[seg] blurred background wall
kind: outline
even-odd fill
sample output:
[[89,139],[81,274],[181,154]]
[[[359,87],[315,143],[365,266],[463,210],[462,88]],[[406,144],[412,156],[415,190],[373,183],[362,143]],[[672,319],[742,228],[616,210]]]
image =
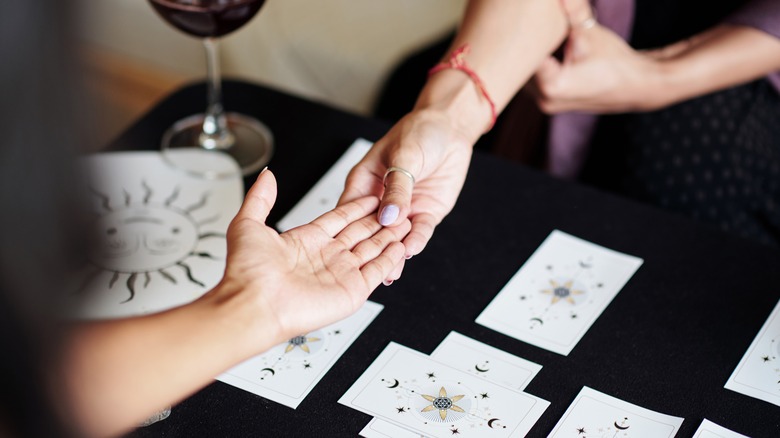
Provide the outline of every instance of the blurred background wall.
[[[368,115],[388,74],[407,55],[445,35],[456,27],[466,0],[268,0],[257,16],[241,29],[223,38],[222,47],[223,76],[256,82],[360,114]],[[203,49],[199,41],[175,30],[158,17],[146,0],[77,0],[80,28],[81,55],[86,62],[85,80],[89,91],[96,99],[94,143],[98,147],[108,142],[159,99],[185,83],[205,78],[205,62]],[[196,113],[203,108],[192,108]]]

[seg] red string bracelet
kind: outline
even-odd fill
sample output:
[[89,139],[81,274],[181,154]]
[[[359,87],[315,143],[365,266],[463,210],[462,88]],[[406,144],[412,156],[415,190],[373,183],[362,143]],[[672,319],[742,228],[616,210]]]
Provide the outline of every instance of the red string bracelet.
[[454,69],[459,70],[468,75],[470,79],[474,82],[480,93],[487,101],[490,107],[491,115],[491,121],[486,132],[491,130],[496,121],[497,115],[495,105],[488,93],[483,83],[477,73],[469,67],[464,58],[470,51],[470,46],[466,44],[452,52],[448,60],[440,63],[431,68],[428,73],[428,77],[445,69]]

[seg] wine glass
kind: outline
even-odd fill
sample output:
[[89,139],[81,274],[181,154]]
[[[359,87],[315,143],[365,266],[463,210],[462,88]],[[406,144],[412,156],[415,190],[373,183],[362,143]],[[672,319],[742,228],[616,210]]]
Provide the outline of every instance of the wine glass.
[[226,113],[222,108],[218,45],[218,38],[239,28],[251,19],[263,5],[266,0],[149,0],[156,12],[169,24],[190,35],[202,38],[206,51],[208,74],[208,104],[205,113],[192,115],[176,122],[164,133],[161,142],[163,153],[169,162],[195,175],[210,178],[233,176],[217,170],[189,167],[187,159],[181,159],[181,154],[174,153],[177,148],[198,148],[226,153],[236,161],[243,175],[254,173],[268,163],[273,151],[273,137],[270,130],[261,122],[249,116],[232,112]]

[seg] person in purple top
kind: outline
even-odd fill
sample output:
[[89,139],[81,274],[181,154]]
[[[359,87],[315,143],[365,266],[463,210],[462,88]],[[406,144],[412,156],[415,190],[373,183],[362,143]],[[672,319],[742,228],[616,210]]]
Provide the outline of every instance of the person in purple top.
[[[414,106],[371,150],[349,175],[341,203],[369,193],[383,196],[378,215],[380,223],[390,226],[408,217],[414,225],[405,242],[407,259],[422,251],[440,221],[451,211],[464,182],[474,143],[493,126],[494,111],[501,112],[523,85],[530,81],[542,110],[554,116],[549,128],[547,167],[554,175],[582,180],[706,220],[743,235],[774,245],[780,244],[780,131],[780,103],[776,75],[780,68],[780,2],[773,0],[730,0],[715,2],[704,0],[601,0],[590,6],[586,0],[471,0],[444,61],[450,66],[429,77]],[[466,45],[471,49],[454,63],[452,53]],[[550,57],[564,42],[562,58]],[[402,265],[387,280],[400,276]],[[526,120],[509,120],[512,125],[524,124]]]

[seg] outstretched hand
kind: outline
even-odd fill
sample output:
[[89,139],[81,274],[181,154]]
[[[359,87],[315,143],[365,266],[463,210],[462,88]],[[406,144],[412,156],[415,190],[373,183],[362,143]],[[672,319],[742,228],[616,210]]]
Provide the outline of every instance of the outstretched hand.
[[553,57],[546,59],[539,68],[530,87],[541,109],[549,114],[571,111],[599,113],[610,113],[653,110],[665,105],[662,99],[663,93],[657,93],[661,64],[658,56],[648,52],[640,52],[633,49],[615,33],[596,22],[588,0],[562,0],[563,8],[571,25],[562,62]]
[[[344,192],[339,201],[340,206],[367,195],[382,196],[377,218],[380,223],[387,226],[397,226],[407,219],[411,220],[411,231],[403,242],[406,248],[406,258],[416,255],[422,251],[431,237],[435,228],[453,208],[465,180],[472,152],[470,141],[449,123],[445,115],[429,110],[415,110],[404,117],[381,139],[375,144],[358,165],[354,167],[347,178]],[[414,176],[416,182],[400,171],[388,174],[384,187],[382,178],[389,167],[398,167],[406,170]],[[402,263],[392,273],[388,280],[395,280],[400,274]]]
[[371,293],[403,258],[405,248],[400,242],[410,230],[409,221],[400,221],[397,226],[388,228],[378,225],[374,215],[379,202],[376,197],[363,197],[342,205],[307,224],[280,234],[264,223],[276,199],[276,181],[272,173],[266,169],[249,191],[241,208],[227,230],[228,251],[226,272],[220,288],[215,289],[215,293],[244,296],[238,302],[259,310],[257,318],[267,318],[264,330],[270,329],[270,333],[257,333],[257,339],[272,337],[270,345],[324,326],[346,317],[358,309]]

